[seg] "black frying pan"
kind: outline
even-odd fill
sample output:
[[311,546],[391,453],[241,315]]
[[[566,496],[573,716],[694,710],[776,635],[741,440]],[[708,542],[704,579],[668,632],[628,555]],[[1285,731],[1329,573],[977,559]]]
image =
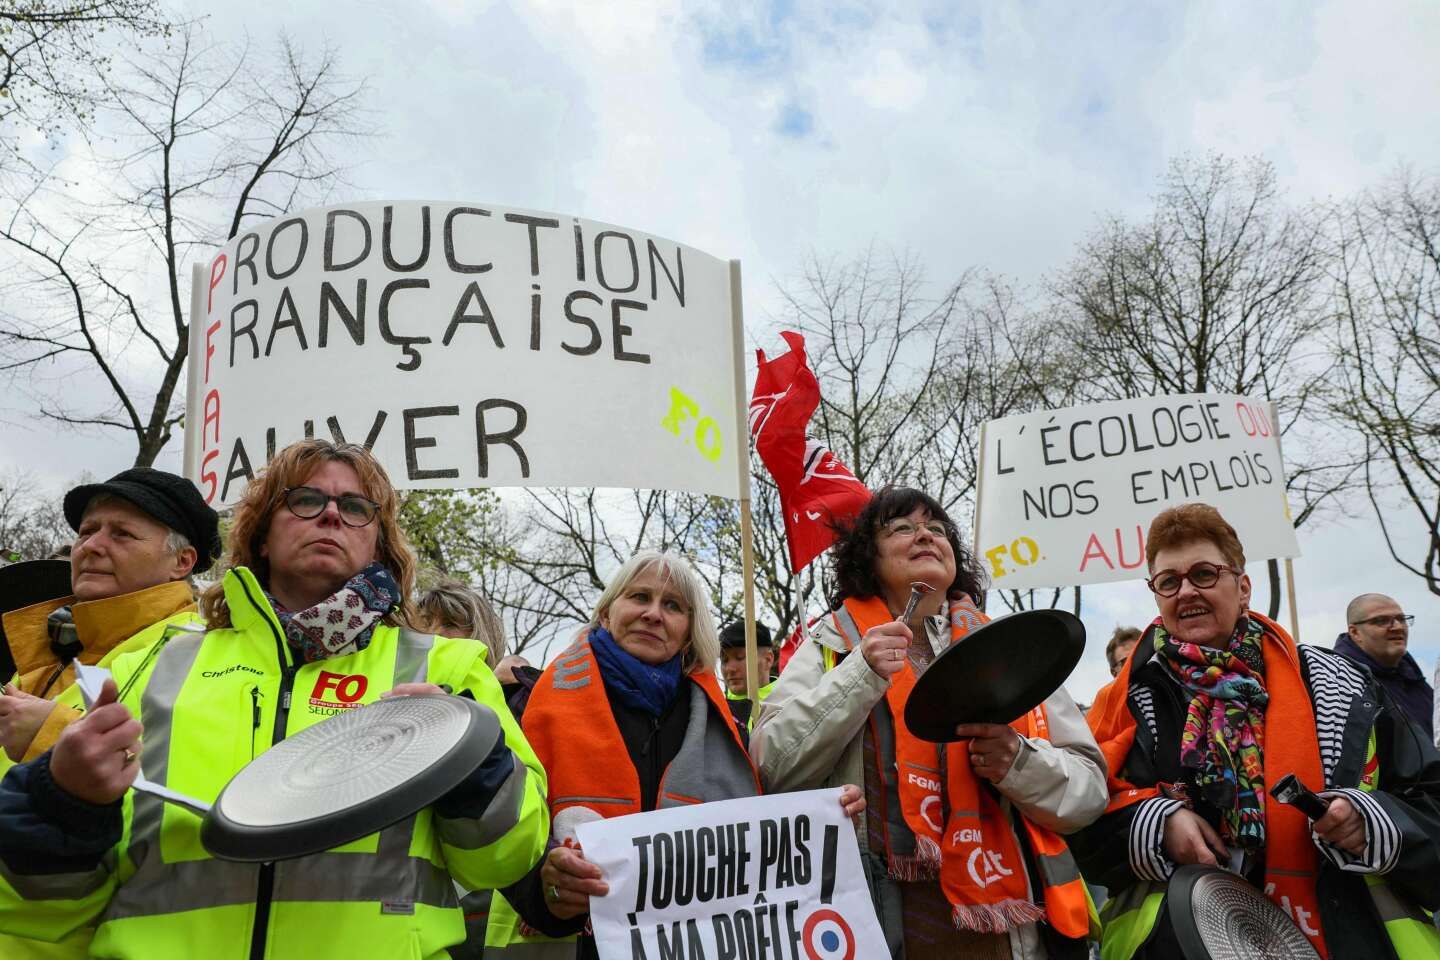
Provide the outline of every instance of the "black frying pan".
[[[72,590],[69,560],[46,559],[21,562],[0,567],[0,614],[21,609],[35,604],[68,596]],[[9,682],[15,673],[16,667],[3,631],[3,619],[0,619],[0,684]]]
[[1064,683],[1082,656],[1085,643],[1085,628],[1078,618],[1063,611],[1046,609],[1020,612],[1001,617],[977,629],[941,653],[919,678],[906,703],[905,723],[914,735],[931,742],[955,741],[954,727],[962,723],[1010,723],[1040,704]]

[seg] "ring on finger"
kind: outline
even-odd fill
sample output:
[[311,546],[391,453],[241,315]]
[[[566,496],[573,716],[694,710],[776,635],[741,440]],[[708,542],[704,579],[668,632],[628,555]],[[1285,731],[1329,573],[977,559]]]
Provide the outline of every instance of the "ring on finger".
[[549,897],[552,902],[558,902],[560,898],[560,892],[557,885],[551,884],[548,890]]
[[123,752],[124,758],[123,765],[127,766],[135,761],[138,755],[136,752],[126,748]]

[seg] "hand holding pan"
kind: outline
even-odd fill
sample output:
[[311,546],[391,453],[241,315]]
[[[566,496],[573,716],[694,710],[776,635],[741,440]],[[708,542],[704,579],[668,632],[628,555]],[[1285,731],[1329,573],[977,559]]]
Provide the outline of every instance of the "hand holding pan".
[[1283,911],[1249,883],[1229,871],[1210,866],[1188,865],[1176,869],[1169,882],[1166,897],[1167,912],[1180,946],[1183,960],[1318,960],[1319,955],[1302,932]]
[[466,698],[432,695],[391,697],[329,718],[278,743],[241,769],[221,792],[202,823],[201,840],[206,850],[218,858],[247,862],[266,862],[315,854],[379,831],[434,803],[479,767],[502,734],[499,722],[492,710]]
[[907,701],[904,721],[913,734],[932,743],[956,741],[955,726],[964,723],[1009,724],[1040,704],[1065,682],[1084,651],[1085,631],[1080,619],[1063,611],[1046,609],[1020,612],[1001,617],[977,629],[941,653],[918,680]]

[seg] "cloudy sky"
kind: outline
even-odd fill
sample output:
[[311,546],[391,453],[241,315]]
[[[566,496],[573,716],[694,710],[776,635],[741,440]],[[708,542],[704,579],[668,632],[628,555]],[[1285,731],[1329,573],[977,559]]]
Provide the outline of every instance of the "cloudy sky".
[[[335,45],[347,72],[369,79],[368,107],[381,135],[361,149],[346,199],[451,198],[561,211],[635,227],[743,261],[752,332],[765,332],[776,280],[792,275],[808,252],[851,254],[872,242],[911,249],[939,280],[979,265],[1029,283],[1056,269],[1101,215],[1142,215],[1168,158],[1187,153],[1259,154],[1275,163],[1284,189],[1295,199],[1341,197],[1377,183],[1405,162],[1424,169],[1440,155],[1440,130],[1429,107],[1440,88],[1440,5],[1428,2],[874,4],[601,2],[488,3],[459,0],[344,4],[300,0],[284,5],[195,4],[214,34],[264,46],[282,29],[303,46]],[[1389,560],[1373,522],[1357,503],[1353,517],[1302,531],[1296,568],[1303,640],[1328,643],[1343,624],[1343,605],[1355,592],[1393,592],[1418,618],[1412,648],[1428,670],[1440,653],[1440,604]],[[17,392],[0,380],[0,467],[19,463],[56,487],[85,470],[104,475],[129,461],[128,441],[68,435],[31,423]],[[1154,609],[1142,586],[1087,587],[1085,611],[1093,642],[1071,688],[1086,700],[1105,676],[1101,647],[1113,624],[1138,622]],[[179,466],[178,440],[160,465]]]

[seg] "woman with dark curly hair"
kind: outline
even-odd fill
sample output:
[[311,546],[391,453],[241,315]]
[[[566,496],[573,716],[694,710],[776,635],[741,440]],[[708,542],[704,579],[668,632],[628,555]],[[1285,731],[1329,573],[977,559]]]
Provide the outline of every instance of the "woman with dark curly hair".
[[[763,708],[751,742],[767,792],[863,782],[868,808],[857,829],[866,875],[892,957],[913,960],[944,957],[1006,958],[1085,957],[1092,910],[1061,834],[1081,828],[1102,814],[1107,800],[1103,759],[1082,715],[1063,688],[1015,724],[962,724],[958,742],[942,746],[919,740],[905,728],[903,713],[908,692],[936,655],[987,620],[977,607],[984,579],[939,501],[916,489],[886,487],[841,534],[832,554],[836,586],[831,613],[820,620],[817,635],[795,653]],[[932,587],[908,623],[899,622],[916,581]]]

